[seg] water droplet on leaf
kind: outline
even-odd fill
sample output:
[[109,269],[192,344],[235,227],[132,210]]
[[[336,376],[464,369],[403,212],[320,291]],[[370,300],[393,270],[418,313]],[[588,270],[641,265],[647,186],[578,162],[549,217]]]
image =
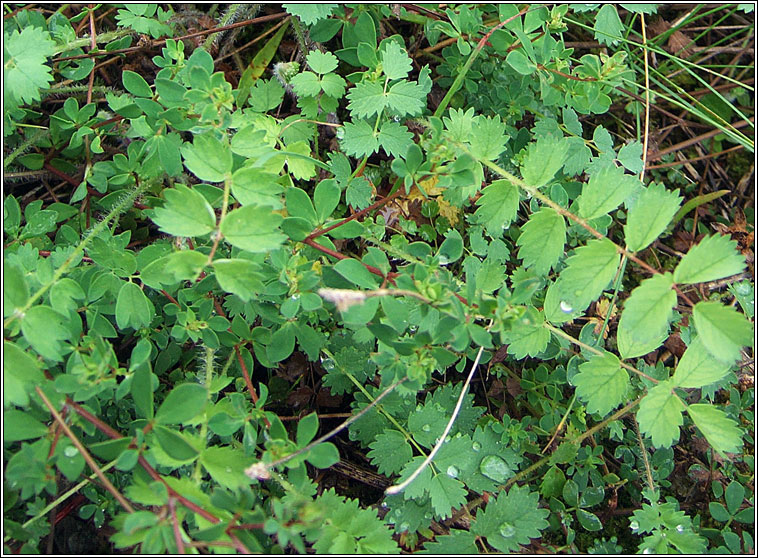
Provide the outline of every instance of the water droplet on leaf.
[[452,465],[448,467],[447,471],[447,475],[453,478],[457,478],[457,477],[459,473],[458,469],[453,465]]
[[481,444],[478,442],[473,442],[472,446],[472,450],[476,452],[480,451],[481,449]]
[[431,426],[428,424],[426,424],[422,426],[422,431],[427,432],[428,432],[431,430]]
[[681,524],[680,524],[676,526],[676,530],[680,533],[683,533],[685,529],[683,525]]
[[560,308],[563,312],[567,314],[572,313],[573,309],[571,305],[565,301],[561,301],[560,304]]
[[516,531],[515,527],[511,524],[507,522],[505,522],[500,525],[499,532],[504,537],[509,538],[515,535]]
[[512,474],[512,470],[503,459],[495,455],[489,455],[482,460],[480,466],[480,472],[485,476],[496,482],[501,483],[507,480]]
[[637,531],[639,528],[639,523],[636,521],[631,521],[630,524],[630,529],[633,531]]
[[76,447],[72,446],[69,446],[65,448],[63,453],[66,457],[71,458],[75,457],[79,452],[79,451]]

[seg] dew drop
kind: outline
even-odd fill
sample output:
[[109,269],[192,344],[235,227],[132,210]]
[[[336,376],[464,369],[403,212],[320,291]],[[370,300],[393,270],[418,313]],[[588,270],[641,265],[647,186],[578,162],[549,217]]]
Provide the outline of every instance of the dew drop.
[[426,424],[422,426],[422,431],[427,432],[428,432],[431,430],[431,426],[428,424]]
[[653,550],[649,548],[645,548],[643,551],[643,554],[652,554]]
[[225,469],[227,473],[231,473],[232,472],[232,468],[230,467],[226,467]]
[[516,532],[515,528],[511,523],[505,522],[500,525],[499,531],[502,536],[508,538],[512,537]]
[[400,524],[399,528],[401,532],[406,531],[408,531],[410,526],[407,522],[404,522]]
[[69,458],[72,458],[79,454],[79,450],[75,447],[73,446],[69,446],[64,449],[64,455]]
[[485,476],[496,482],[501,483],[507,480],[512,474],[512,470],[503,459],[495,455],[489,455],[482,460],[480,466],[480,472]]
[[452,465],[448,467],[447,471],[447,475],[453,478],[457,478],[457,477],[459,473],[458,469],[453,465]]
[[565,301],[561,301],[560,304],[560,308],[564,313],[569,314],[573,311],[573,310],[572,306]]
[[388,504],[386,502],[382,502],[380,505],[381,507],[385,509],[388,508]]
[[335,364],[334,360],[333,360],[329,358],[325,359],[322,359],[321,363],[322,367],[322,368],[328,372],[334,369],[335,368]]
[[676,530],[680,533],[683,533],[685,529],[683,525],[681,524],[680,524],[676,526]]
[[639,523],[636,521],[631,521],[630,524],[630,529],[633,531],[637,531],[639,528]]
[[482,446],[481,445],[480,443],[475,441],[475,442],[472,443],[472,450],[476,452],[480,451]]

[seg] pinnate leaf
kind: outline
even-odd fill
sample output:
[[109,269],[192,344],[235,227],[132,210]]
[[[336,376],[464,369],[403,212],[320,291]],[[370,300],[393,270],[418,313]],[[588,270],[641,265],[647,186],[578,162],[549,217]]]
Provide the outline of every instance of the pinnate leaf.
[[687,407],[687,411],[690,417],[712,447],[720,453],[737,453],[742,447],[742,434],[736,422],[727,416],[724,411],[710,404],[692,404]]
[[467,491],[463,483],[443,472],[433,476],[429,485],[429,491],[432,505],[434,509],[436,517],[443,519],[449,517],[451,510],[459,507],[466,502]]
[[367,156],[376,152],[379,147],[379,140],[372,127],[364,119],[352,122],[346,122],[343,127],[344,133],[341,143],[343,151],[347,154],[352,156],[359,157]]
[[391,475],[400,472],[405,465],[411,460],[413,452],[405,436],[399,431],[392,429],[387,429],[377,436],[375,440],[368,446],[372,449],[367,454],[373,464],[377,466],[377,470],[381,474]]
[[654,183],[642,191],[636,202],[629,210],[626,223],[624,227],[625,239],[628,249],[634,252],[640,251],[650,245],[666,228],[678,210],[682,200],[677,191],[668,192],[662,184]]
[[725,306],[717,302],[699,302],[693,309],[692,315],[696,330],[707,351],[718,359],[726,363],[731,364],[740,358],[740,349],[744,346],[753,345],[753,327],[747,319],[733,308]]
[[49,82],[53,80],[50,67],[45,64],[48,57],[54,54],[56,47],[55,41],[51,40],[50,33],[38,27],[30,25],[25,27],[21,32],[15,31],[4,35],[4,101],[10,106],[16,106],[40,100],[39,89],[48,87]]
[[651,388],[640,403],[636,417],[641,431],[651,437],[654,447],[669,447],[679,439],[679,428],[683,422],[682,412],[685,407],[683,403],[673,392],[674,384],[670,381],[664,381]]
[[563,253],[566,236],[566,227],[564,217],[551,208],[544,207],[531,216],[528,221],[523,227],[517,242],[519,249],[518,255],[523,261],[524,267],[532,267],[540,275],[546,275],[552,267],[556,264]]
[[623,402],[625,393],[629,385],[629,376],[627,371],[621,368],[619,359],[615,355],[606,352],[602,355],[594,355],[586,362],[579,366],[580,372],[573,377],[572,382],[576,387],[576,393],[586,404],[587,411],[591,413],[598,413],[604,416]]
[[745,269],[745,258],[737,251],[737,242],[723,235],[717,235],[706,236],[699,244],[691,248],[678,264],[674,272],[674,282],[682,284],[688,284],[712,281],[740,273]]
[[412,67],[411,60],[404,48],[397,43],[393,41],[388,43],[386,47],[381,54],[382,69],[386,77],[392,80],[397,79],[406,78]]
[[504,150],[508,139],[505,133],[505,124],[501,121],[499,115],[493,118],[480,116],[473,119],[472,130],[472,134],[470,138],[471,152],[475,158],[487,160],[496,160]]
[[204,235],[209,233],[214,229],[216,222],[215,213],[203,195],[182,184],[177,184],[175,188],[164,190],[165,203],[163,207],[156,208],[153,213],[153,220],[163,232],[175,236],[184,236],[191,237]]
[[623,358],[630,358],[647,354],[661,345],[668,334],[669,324],[673,314],[673,309],[676,304],[676,294],[673,288],[673,279],[671,273],[666,273],[653,276],[645,280],[635,289],[625,303],[623,312],[618,327],[618,344],[619,352]]

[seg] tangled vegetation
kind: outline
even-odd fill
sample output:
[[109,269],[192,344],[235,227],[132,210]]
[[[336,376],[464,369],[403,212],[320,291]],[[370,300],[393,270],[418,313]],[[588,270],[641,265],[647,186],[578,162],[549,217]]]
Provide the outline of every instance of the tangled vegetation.
[[753,252],[754,20],[751,5],[335,5],[4,5],[4,479],[4,548],[6,552],[278,553],[517,552],[661,553],[754,553]]

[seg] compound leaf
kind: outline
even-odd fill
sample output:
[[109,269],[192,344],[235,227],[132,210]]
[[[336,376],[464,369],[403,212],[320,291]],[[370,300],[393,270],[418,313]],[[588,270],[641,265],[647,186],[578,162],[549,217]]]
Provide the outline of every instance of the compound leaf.
[[15,31],[4,35],[4,101],[10,106],[18,106],[40,100],[40,89],[48,87],[49,82],[53,80],[50,67],[45,64],[48,57],[54,54],[56,47],[55,41],[51,40],[50,33],[36,26],[28,25],[21,32]]
[[523,161],[521,172],[525,182],[531,186],[540,187],[548,183],[563,166],[567,159],[571,144],[562,137],[547,136],[541,137],[529,147]]
[[412,450],[405,436],[399,431],[392,429],[388,429],[379,434],[373,442],[368,446],[372,449],[367,454],[373,464],[377,466],[377,469],[380,474],[390,475],[399,473],[402,469],[412,458]]
[[433,476],[429,485],[429,490],[431,501],[433,507],[437,518],[444,519],[450,516],[451,510],[459,507],[466,502],[467,491],[462,482],[450,476],[447,473],[443,472]]

